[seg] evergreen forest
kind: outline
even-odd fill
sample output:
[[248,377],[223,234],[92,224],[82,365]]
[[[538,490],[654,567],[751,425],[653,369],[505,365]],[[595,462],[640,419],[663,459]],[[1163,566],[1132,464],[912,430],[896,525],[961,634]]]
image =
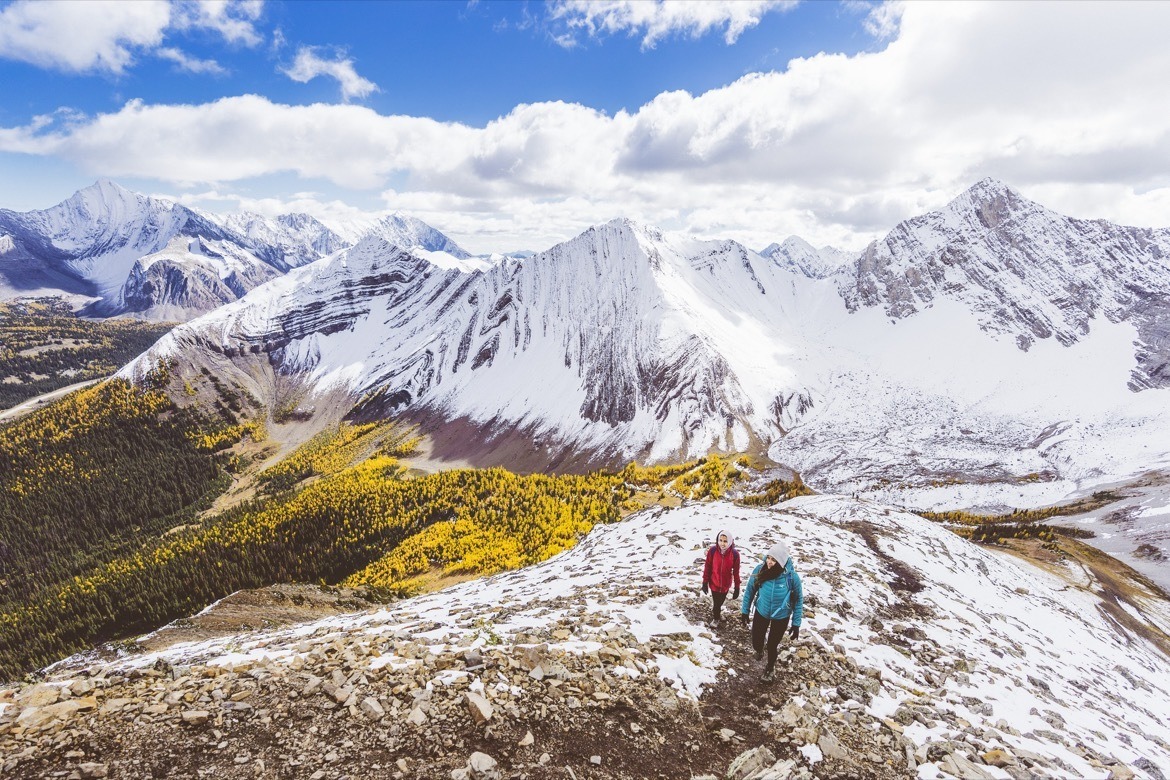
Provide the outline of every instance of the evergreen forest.
[[59,298],[37,298],[0,302],[0,409],[10,408],[26,400],[69,385],[106,377],[147,349],[172,328],[173,324],[124,319],[90,320],[75,316],[66,302]]

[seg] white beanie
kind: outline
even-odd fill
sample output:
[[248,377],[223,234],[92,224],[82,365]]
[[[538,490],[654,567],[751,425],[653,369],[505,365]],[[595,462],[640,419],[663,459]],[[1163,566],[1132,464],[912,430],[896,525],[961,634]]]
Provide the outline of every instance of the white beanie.
[[775,559],[781,566],[785,566],[789,559],[790,555],[788,547],[783,541],[777,543],[769,549],[767,555]]

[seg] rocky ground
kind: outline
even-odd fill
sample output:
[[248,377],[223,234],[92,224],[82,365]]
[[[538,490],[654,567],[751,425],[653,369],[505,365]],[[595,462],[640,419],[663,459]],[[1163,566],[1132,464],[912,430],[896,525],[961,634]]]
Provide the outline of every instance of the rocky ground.
[[[810,499],[784,514],[723,506],[650,513],[596,531],[576,549],[544,564],[375,609],[268,629],[245,606],[272,608],[286,622],[293,608],[319,616],[358,606],[353,594],[295,589],[265,594],[238,594],[200,617],[148,638],[120,656],[81,655],[22,685],[0,687],[0,778],[393,778],[630,780],[688,778],[755,780],[926,777],[993,778],[1164,778],[1159,763],[1170,748],[1156,725],[1162,662],[1135,650],[1081,679],[1064,672],[1048,644],[1033,647],[1022,625],[1003,635],[994,618],[966,612],[959,600],[973,585],[960,554],[987,580],[1003,581],[996,611],[1041,609],[1035,589],[1048,586],[910,517],[917,539],[878,511],[861,522],[862,505],[842,500]],[[703,627],[709,607],[693,590],[704,547],[700,531],[715,522],[736,522],[746,544],[759,550],[781,527],[797,548],[806,585],[805,624],[799,642],[783,645],[776,682],[767,684],[730,603],[728,620],[718,631]],[[1080,717],[1114,695],[1116,722]],[[909,541],[935,550],[936,558],[915,558],[903,547]],[[990,634],[981,644],[965,638],[968,625]],[[1079,643],[1120,641],[1095,632]],[[1048,608],[1049,620],[1074,619]]]
[[[801,748],[824,757],[815,766],[816,777],[875,778],[906,775],[912,757],[896,720],[882,723],[864,714],[856,703],[881,686],[877,673],[863,674],[845,658],[809,641],[783,650],[777,683],[763,684],[744,629],[725,625],[732,664],[699,702],[689,701],[654,673],[658,657],[685,655],[689,637],[661,636],[644,645],[627,632],[602,629],[584,613],[511,644],[458,648],[436,655],[404,632],[376,643],[306,640],[292,663],[174,666],[165,663],[121,673],[107,666],[72,671],[0,695],[12,704],[0,717],[0,748],[6,777],[142,777],[293,778],[391,777],[673,778],[724,772],[739,760],[732,777],[808,777],[812,774]],[[599,643],[599,650],[581,654],[559,650],[548,643],[571,638]]]

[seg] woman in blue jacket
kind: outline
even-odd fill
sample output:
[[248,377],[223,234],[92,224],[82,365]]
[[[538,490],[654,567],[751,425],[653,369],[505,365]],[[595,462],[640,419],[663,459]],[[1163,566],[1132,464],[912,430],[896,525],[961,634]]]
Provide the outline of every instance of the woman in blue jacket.
[[790,639],[797,640],[803,616],[803,591],[800,579],[795,570],[786,544],[780,541],[769,550],[764,562],[756,567],[749,578],[741,608],[741,620],[746,627],[753,602],[755,607],[755,614],[751,629],[753,646],[758,660],[763,656],[766,639],[767,663],[763,680],[769,682],[773,680],[779,644],[791,619]]

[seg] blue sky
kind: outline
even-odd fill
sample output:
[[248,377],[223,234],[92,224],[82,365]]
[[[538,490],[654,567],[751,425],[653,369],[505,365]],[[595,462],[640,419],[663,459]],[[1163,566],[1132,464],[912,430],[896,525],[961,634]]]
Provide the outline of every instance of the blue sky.
[[1170,65],[1159,30],[1170,29],[1170,3],[881,3],[754,0],[555,0],[551,2],[283,2],[13,1],[0,4],[0,207],[23,210],[50,206],[99,177],[215,211],[304,212],[335,219],[394,209],[417,215],[476,251],[543,248],[604,219],[626,215],[692,234],[734,237],[758,247],[795,233],[817,243],[857,248],[905,218],[940,205],[988,174],[1065,213],[1145,225],[1170,225],[1170,116],[1164,96]]

